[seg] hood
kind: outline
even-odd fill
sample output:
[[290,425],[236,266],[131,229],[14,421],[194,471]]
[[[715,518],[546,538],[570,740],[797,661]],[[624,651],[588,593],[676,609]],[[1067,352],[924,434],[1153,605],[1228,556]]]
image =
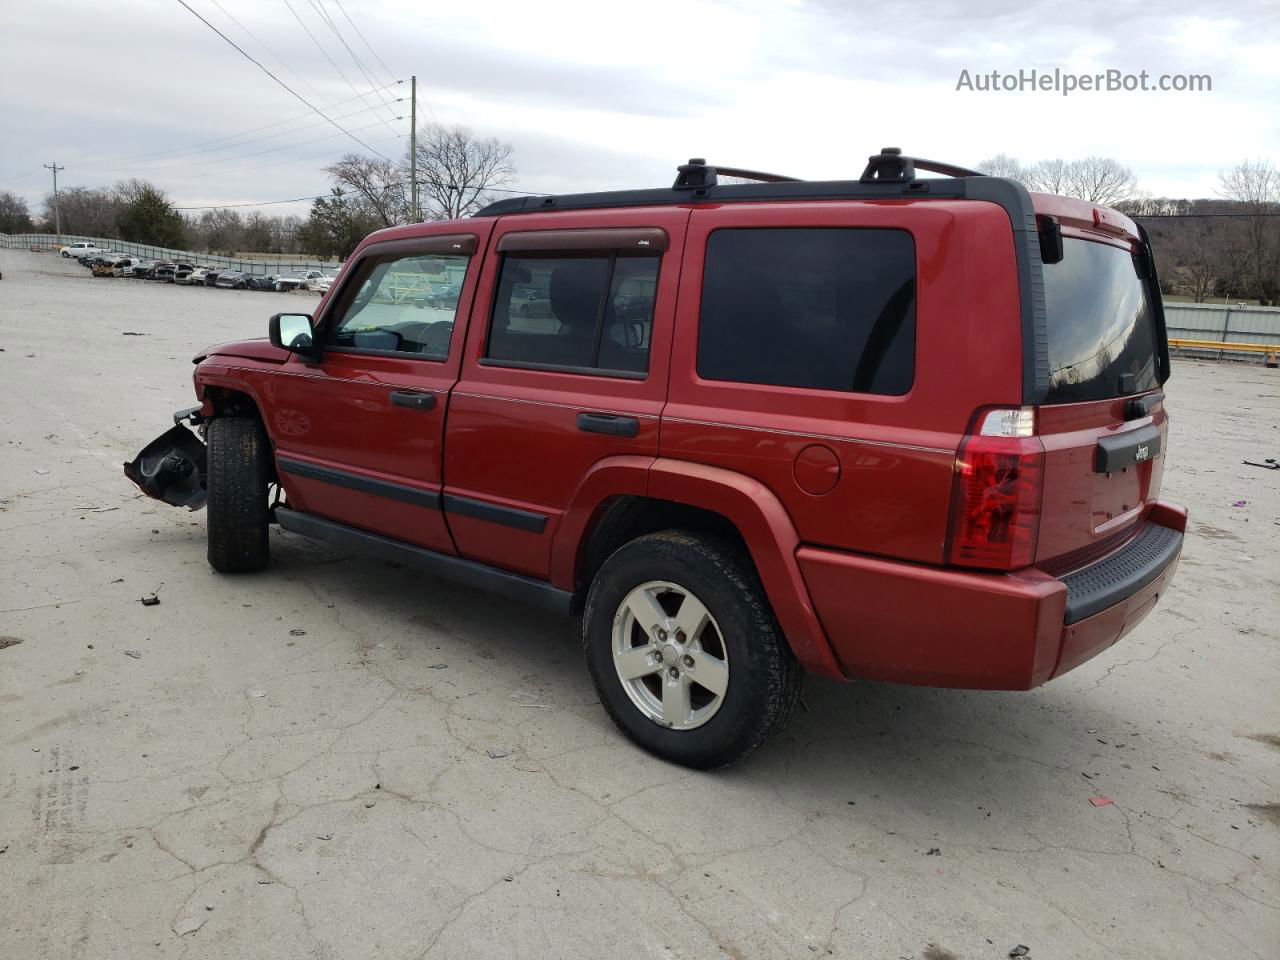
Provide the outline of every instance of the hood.
[[265,338],[260,338],[222,343],[210,346],[197,353],[193,358],[193,363],[199,363],[210,356],[231,356],[282,364],[288,359],[289,351],[274,346]]

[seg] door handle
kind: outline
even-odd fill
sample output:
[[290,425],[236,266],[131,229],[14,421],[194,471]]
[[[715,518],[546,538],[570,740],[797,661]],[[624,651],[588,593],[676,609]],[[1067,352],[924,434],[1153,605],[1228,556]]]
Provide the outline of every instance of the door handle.
[[597,433],[630,438],[638,435],[639,429],[639,423],[638,418],[604,413],[590,413],[584,412],[577,415],[577,426],[580,431]]
[[433,409],[436,405],[436,396],[431,393],[403,390],[398,390],[390,392],[390,401],[393,405],[412,409],[425,410]]

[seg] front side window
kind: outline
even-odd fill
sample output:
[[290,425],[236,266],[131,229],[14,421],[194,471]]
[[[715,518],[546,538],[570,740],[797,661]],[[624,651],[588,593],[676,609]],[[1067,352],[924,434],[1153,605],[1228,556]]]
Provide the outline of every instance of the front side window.
[[586,251],[574,254],[505,254],[497,287],[486,355],[490,361],[607,373],[646,373],[660,257]]
[[916,275],[914,241],[908,232],[895,229],[843,228],[718,229],[708,238],[701,303],[697,361],[698,376],[709,380],[891,395],[905,394],[913,383],[916,327]]
[[328,338],[327,345],[336,349],[413,354],[425,359],[446,360],[448,355],[457,304],[457,292],[461,287],[469,261],[469,256],[448,254],[423,254],[419,255],[374,257],[361,263],[355,281],[358,285]]

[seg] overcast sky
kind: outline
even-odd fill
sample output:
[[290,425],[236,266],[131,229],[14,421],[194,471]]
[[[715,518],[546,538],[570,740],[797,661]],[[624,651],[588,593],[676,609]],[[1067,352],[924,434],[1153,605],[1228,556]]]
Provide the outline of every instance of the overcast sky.
[[[988,0],[854,4],[830,0],[649,0],[637,3],[478,0],[187,0],[188,4],[373,149],[399,157],[407,146],[408,104],[408,82],[359,99],[372,85],[321,14],[327,13],[378,85],[417,74],[423,115],[513,143],[519,188],[533,192],[665,185],[688,156],[808,178],[857,177],[868,154],[887,144],[919,156],[971,165],[1001,151],[1026,161],[1049,157],[1112,156],[1131,166],[1151,195],[1213,196],[1218,169],[1248,157],[1280,161],[1280,2]],[[314,115],[174,0],[61,3],[0,0],[0,188],[24,195],[36,213],[49,184],[48,161],[66,165],[59,185],[99,186],[133,175],[155,181],[183,208],[303,197],[328,191],[323,166],[359,146]],[[1031,70],[1212,75],[1212,92],[979,93],[955,90],[961,73]],[[259,208],[267,212],[305,213],[306,203]],[[346,20],[346,11],[381,62]]]

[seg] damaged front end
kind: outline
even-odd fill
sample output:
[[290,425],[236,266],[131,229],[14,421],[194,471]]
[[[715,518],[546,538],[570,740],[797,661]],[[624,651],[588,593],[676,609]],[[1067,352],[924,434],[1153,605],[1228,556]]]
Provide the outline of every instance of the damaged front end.
[[148,496],[174,506],[184,506],[195,512],[204,506],[207,499],[206,478],[206,447],[203,441],[182,422],[188,419],[194,426],[202,422],[199,406],[174,413],[174,426],[149,443],[134,460],[123,465],[124,474]]

